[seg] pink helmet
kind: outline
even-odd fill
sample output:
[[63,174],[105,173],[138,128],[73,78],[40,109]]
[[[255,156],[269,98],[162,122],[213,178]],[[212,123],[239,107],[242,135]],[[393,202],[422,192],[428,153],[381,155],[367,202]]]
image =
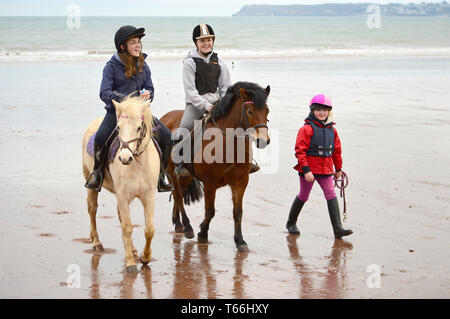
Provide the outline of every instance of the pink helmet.
[[317,104],[325,106],[330,108],[331,110],[332,108],[332,103],[330,98],[324,94],[317,94],[319,95],[315,95],[310,102],[309,106],[311,110],[318,107],[311,107],[315,104]]

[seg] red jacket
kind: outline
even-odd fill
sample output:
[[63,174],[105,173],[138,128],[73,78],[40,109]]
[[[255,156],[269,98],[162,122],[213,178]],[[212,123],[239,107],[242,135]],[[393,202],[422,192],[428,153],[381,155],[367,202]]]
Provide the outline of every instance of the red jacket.
[[[299,163],[293,168],[302,173],[306,173],[311,171],[313,174],[324,175],[331,175],[334,173],[333,164],[337,172],[342,169],[341,144],[337,131],[334,126],[333,127],[335,139],[334,151],[332,157],[327,157],[311,156],[306,153],[310,146],[310,139],[314,132],[313,128],[309,125],[306,124],[299,129],[295,146],[295,155]],[[324,127],[323,123],[319,121],[314,121],[318,126]]]

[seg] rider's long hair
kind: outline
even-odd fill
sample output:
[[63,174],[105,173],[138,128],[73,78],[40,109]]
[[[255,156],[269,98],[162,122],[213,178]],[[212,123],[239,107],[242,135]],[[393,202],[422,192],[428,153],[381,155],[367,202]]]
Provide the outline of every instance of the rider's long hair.
[[126,78],[131,78],[131,77],[143,72],[144,62],[144,57],[142,53],[142,51],[137,58],[130,55],[129,55],[127,51],[125,50],[126,51],[118,54],[123,63],[125,67],[125,74]]

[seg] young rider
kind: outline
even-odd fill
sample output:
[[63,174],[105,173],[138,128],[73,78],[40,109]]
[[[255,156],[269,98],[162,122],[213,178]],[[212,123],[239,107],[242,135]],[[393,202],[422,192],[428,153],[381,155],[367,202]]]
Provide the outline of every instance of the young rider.
[[[107,156],[108,150],[113,138],[117,122],[116,112],[112,100],[119,102],[125,97],[131,93],[136,92],[144,99],[153,101],[154,95],[154,88],[151,77],[151,71],[145,60],[148,54],[142,53],[142,46],[141,39],[145,34],[145,29],[127,25],[119,28],[115,35],[114,40],[117,51],[107,63],[104,68],[100,91],[100,97],[106,104],[105,108],[107,112],[96,134],[94,144],[94,170],[85,185],[86,187],[99,192],[102,188],[104,169],[107,162]],[[161,122],[156,117],[152,117],[156,128],[159,124],[160,143],[163,156],[158,184],[158,191],[170,191],[173,187],[165,183],[164,179],[165,175],[165,170],[170,155],[172,144],[170,130]]]
[[[180,129],[187,129],[189,132],[194,126],[194,121],[200,119],[205,112],[209,112],[220,98],[224,96],[228,88],[231,84],[230,73],[225,63],[213,50],[215,35],[211,26],[207,24],[200,24],[193,29],[192,40],[197,48],[190,51],[183,62],[183,82],[184,86],[186,107],[180,125]],[[175,173],[180,178],[185,178],[190,176],[189,172],[184,166],[183,161],[176,163]],[[174,149],[178,154],[182,155],[182,147],[190,147],[180,143],[183,138],[180,134],[176,133],[174,137],[175,142]],[[256,171],[260,168],[253,164],[251,173]]]

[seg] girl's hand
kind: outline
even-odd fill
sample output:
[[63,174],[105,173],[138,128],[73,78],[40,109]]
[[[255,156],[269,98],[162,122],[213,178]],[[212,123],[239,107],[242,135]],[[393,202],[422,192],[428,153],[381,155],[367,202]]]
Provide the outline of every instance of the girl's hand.
[[306,181],[312,183],[310,182],[314,182],[315,179],[313,173],[311,172],[307,172],[309,173],[305,173],[304,176]]
[[337,171],[339,172],[335,172],[334,175],[335,179],[340,179],[342,175],[342,171]]
[[144,100],[146,100],[150,99],[150,91],[146,90],[145,92],[140,95]]

